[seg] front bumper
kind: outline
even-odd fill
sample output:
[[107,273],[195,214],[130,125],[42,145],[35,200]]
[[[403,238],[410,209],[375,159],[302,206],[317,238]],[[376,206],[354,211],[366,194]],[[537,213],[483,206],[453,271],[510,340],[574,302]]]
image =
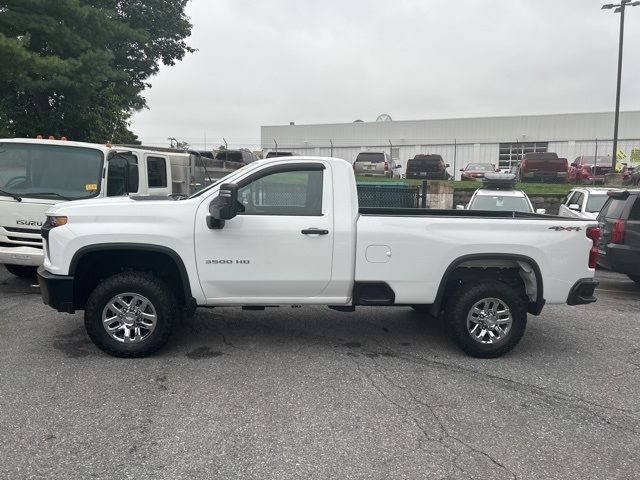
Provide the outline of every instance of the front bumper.
[[60,312],[75,313],[73,297],[74,289],[74,276],[65,276],[55,275],[45,270],[44,266],[38,267],[38,282],[40,286],[43,303],[55,309]]
[[566,302],[569,305],[579,305],[593,303],[597,300],[593,294],[595,289],[599,283],[598,281],[592,278],[585,278],[577,281],[571,289]]
[[43,250],[39,248],[35,248],[26,246],[20,246],[10,247],[0,246],[0,264],[11,264],[29,266],[38,266],[42,265],[44,258]]

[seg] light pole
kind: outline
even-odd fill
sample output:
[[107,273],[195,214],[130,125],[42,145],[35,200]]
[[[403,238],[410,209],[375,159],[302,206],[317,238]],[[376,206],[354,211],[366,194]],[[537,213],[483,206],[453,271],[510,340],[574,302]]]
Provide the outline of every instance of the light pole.
[[604,4],[601,9],[606,10],[615,8],[614,13],[620,13],[620,29],[617,77],[617,82],[616,101],[614,123],[613,151],[612,162],[613,171],[615,171],[617,159],[618,128],[619,122],[619,112],[620,100],[621,80],[623,49],[624,25],[624,16],[626,7],[631,6],[636,6],[640,5],[640,1],[623,0],[618,4]]

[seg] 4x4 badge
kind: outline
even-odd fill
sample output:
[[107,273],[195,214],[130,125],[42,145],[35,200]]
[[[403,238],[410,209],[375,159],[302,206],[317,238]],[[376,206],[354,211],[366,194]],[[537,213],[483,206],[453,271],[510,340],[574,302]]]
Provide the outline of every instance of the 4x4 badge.
[[573,227],[555,226],[551,226],[553,227],[549,227],[549,229],[557,231],[580,231],[583,229],[580,227]]

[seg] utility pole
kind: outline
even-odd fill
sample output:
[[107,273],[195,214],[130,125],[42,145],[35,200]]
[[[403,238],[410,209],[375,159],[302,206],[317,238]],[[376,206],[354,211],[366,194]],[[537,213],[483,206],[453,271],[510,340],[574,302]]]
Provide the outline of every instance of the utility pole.
[[602,6],[603,10],[611,9],[615,8],[614,13],[620,13],[619,44],[618,58],[617,75],[616,103],[615,107],[613,145],[612,168],[614,172],[616,170],[618,138],[619,116],[620,102],[621,80],[623,52],[624,24],[625,10],[627,6],[636,6],[640,5],[640,1],[625,0],[621,0],[620,4],[606,4]]

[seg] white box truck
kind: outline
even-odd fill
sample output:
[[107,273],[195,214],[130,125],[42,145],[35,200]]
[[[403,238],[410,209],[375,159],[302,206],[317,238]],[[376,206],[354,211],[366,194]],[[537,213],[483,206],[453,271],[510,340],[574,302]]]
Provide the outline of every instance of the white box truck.
[[209,185],[219,178],[238,168],[241,164],[225,163],[203,157],[198,154],[161,149],[155,150],[48,139],[0,139],[0,262],[13,274],[26,277],[35,276],[37,267],[43,263],[42,239],[39,231],[46,220],[45,211],[55,204],[72,200],[124,196],[131,194],[160,196],[175,195],[187,196]]

